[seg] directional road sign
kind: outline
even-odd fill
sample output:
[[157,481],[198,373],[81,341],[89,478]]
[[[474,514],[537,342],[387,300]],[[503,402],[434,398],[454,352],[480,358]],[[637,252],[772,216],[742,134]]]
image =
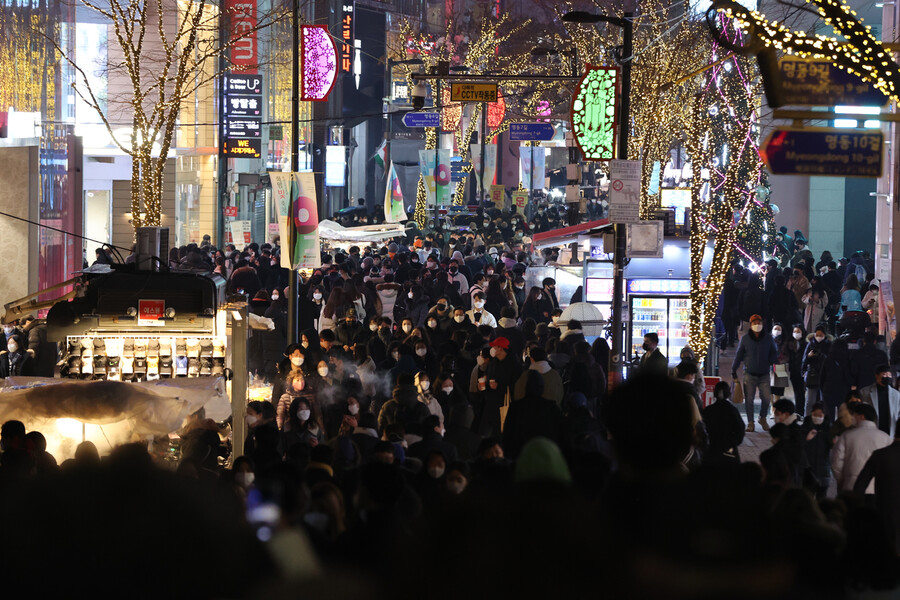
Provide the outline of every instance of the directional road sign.
[[786,57],[779,60],[779,68],[786,105],[831,106],[839,105],[884,106],[890,99],[871,84],[864,81],[859,77],[840,69],[829,61]]
[[498,102],[499,87],[497,83],[451,82],[451,102]]
[[417,128],[435,128],[440,126],[440,113],[436,112],[407,112],[403,117],[403,122],[406,127]]
[[534,123],[511,123],[509,129],[509,137],[511,141],[548,141],[553,139],[555,132],[554,127],[549,123],[538,122]]
[[760,152],[771,174],[784,175],[809,175],[876,178],[881,176],[883,169],[884,139],[882,131],[874,130],[817,128],[802,129],[787,128],[778,128],[771,133]]

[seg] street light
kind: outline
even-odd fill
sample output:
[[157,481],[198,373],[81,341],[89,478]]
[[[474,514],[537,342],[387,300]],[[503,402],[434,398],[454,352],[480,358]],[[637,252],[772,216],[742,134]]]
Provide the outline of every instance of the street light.
[[[618,157],[623,160],[627,159],[629,125],[630,117],[631,68],[633,60],[633,10],[626,10],[622,18],[589,13],[584,11],[571,11],[562,16],[563,22],[592,24],[602,22],[621,27],[623,34],[622,50],[619,59],[622,70],[622,92],[620,101]],[[613,330],[609,369],[609,382],[612,386],[621,379],[623,364],[622,358],[623,340],[624,266],[626,247],[626,233],[624,224],[615,224],[614,281],[612,304],[612,314]]]

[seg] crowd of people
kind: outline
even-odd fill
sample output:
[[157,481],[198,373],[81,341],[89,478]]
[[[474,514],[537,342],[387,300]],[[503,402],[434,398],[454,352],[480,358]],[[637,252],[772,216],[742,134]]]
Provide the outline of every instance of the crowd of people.
[[[868,332],[853,359],[825,313],[807,328],[798,308],[824,298],[827,309],[834,278],[808,273],[834,264],[812,265],[802,247],[789,261],[791,284],[777,261],[760,277],[735,267],[723,297],[728,343],[738,343],[733,370],[742,369],[749,424],[740,415],[727,382],[717,384],[711,405],[701,403],[702,376],[690,347],[672,371],[653,332],[644,337],[644,356],[626,381],[607,394],[609,347],[602,335],[591,340],[577,320],[564,321],[554,279],[545,277],[529,287],[529,267],[555,261],[553,250],[532,257],[521,240],[532,232],[520,214],[485,214],[481,228],[411,231],[407,238],[323,253],[322,265],[300,283],[299,343],[287,345],[285,280],[278,266],[279,244],[251,244],[244,249],[191,246],[172,252],[171,267],[210,269],[227,279],[230,291],[248,296],[251,311],[272,321],[272,329],[253,331],[250,343],[253,373],[272,387],[271,398],[247,405],[245,447],[230,449],[221,426],[198,412],[180,430],[180,462],[173,472],[155,466],[144,445],[122,445],[102,460],[89,442],[58,467],[41,435],[12,420],[0,428],[0,528],[19,544],[0,545],[0,568],[7,584],[26,583],[32,596],[86,590],[97,596],[119,594],[152,566],[154,577],[130,597],[172,593],[194,597],[294,597],[299,591],[334,598],[582,597],[599,593],[613,598],[844,598],[899,589],[900,503],[897,493],[900,442],[894,442],[900,395],[890,384],[891,369],[876,332]],[[751,408],[757,389],[764,402],[760,422],[775,441],[757,463],[741,461],[739,446],[755,422]],[[855,255],[840,274],[839,312],[857,310],[851,290],[858,288],[864,257]],[[797,404],[783,396],[795,380],[794,360],[803,374]],[[82,587],[83,573],[102,566],[103,574]],[[46,560],[52,561],[54,577],[42,576]],[[838,497],[827,494],[833,476]]]

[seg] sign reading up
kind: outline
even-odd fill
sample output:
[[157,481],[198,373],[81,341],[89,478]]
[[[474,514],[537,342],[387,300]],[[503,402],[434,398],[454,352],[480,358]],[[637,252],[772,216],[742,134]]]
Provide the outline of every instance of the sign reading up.
[[451,83],[451,102],[497,102],[499,85],[495,83],[478,83],[460,82],[458,83]]
[[883,172],[884,138],[882,131],[871,130],[815,128],[804,129],[780,128],[773,131],[761,149],[763,159],[771,174],[788,175],[808,175],[879,178]]

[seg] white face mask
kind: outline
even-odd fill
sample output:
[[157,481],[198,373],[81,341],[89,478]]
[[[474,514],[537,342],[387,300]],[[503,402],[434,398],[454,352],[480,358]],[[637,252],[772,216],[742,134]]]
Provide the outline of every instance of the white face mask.
[[465,315],[455,315],[454,318],[455,322],[460,323],[464,322],[465,318]]
[[414,297],[414,293],[413,292],[409,292],[408,294],[408,298],[411,299],[415,298]]
[[311,412],[311,411],[307,409],[305,410],[298,410],[297,415],[297,416],[299,420],[304,422],[309,420]]
[[374,332],[377,331],[378,327],[378,324],[376,323],[372,323],[369,325],[370,331]]
[[276,294],[272,294],[274,295],[271,295],[271,300],[274,301],[278,300],[279,298],[280,297]]
[[437,479],[443,476],[445,469],[444,467],[434,466],[428,467],[428,473],[432,478]]
[[309,346],[309,345],[308,341],[305,341],[305,340],[301,342],[301,346],[304,348],[308,348]]
[[430,381],[426,380],[424,380],[419,383],[420,388],[424,391],[428,390],[430,386]]
[[420,357],[422,357],[426,356],[427,352],[427,348],[419,348],[416,350],[416,354]]
[[17,352],[18,348],[18,344],[14,342],[10,342],[7,347],[9,352],[13,353]]
[[542,295],[540,294],[539,293],[536,297],[536,300],[540,301],[542,299]]
[[352,404],[348,406],[348,412],[352,415],[357,415],[359,412],[359,405],[357,404]]
[[490,347],[490,354],[492,357],[496,357],[497,355],[497,349],[496,347],[492,347],[491,349]]
[[825,336],[821,336],[818,335],[814,337],[817,342],[822,342],[825,340]]
[[304,361],[304,357],[300,356],[302,357],[291,357],[291,362],[293,366],[298,367],[302,366],[302,365]]
[[427,322],[430,329],[431,327],[432,329],[437,327],[437,321],[431,320]]
[[557,324],[559,320],[559,316],[553,316],[552,318],[552,322],[555,324]]
[[408,323],[406,323],[402,325],[402,329],[405,333],[409,333],[412,329],[412,325]]
[[795,331],[793,334],[793,338],[796,340],[798,340],[802,339],[802,333],[800,332]]
[[243,488],[248,488],[252,485],[255,480],[255,474],[252,472],[237,472],[234,477],[236,484]]
[[772,335],[773,337],[777,337],[781,336],[782,332],[783,331],[779,328],[773,328],[772,331]]
[[5,335],[9,336],[10,335],[14,332],[14,327],[4,327],[3,330]]
[[824,421],[824,417],[820,417],[812,416],[811,419],[813,424],[815,425],[819,425],[823,424]]
[[329,373],[329,368],[326,366],[322,367],[317,368],[318,374],[322,377],[326,377]]
[[452,393],[454,388],[452,387],[454,386],[446,386],[442,388],[443,392],[448,395]]
[[484,301],[477,301],[473,303],[473,304],[475,308],[479,309],[483,308],[483,307],[485,303]]
[[755,324],[750,327],[753,331],[758,333],[762,331],[764,325],[760,324]]
[[245,417],[245,421],[248,427],[252,427],[253,426],[258,422],[259,418],[258,416],[252,415],[248,415]]
[[313,298],[316,300],[321,300],[322,298],[322,294],[318,292],[317,292],[313,294]]
[[455,495],[459,495],[464,491],[465,487],[465,483],[461,481],[447,481],[447,487],[449,492]]

